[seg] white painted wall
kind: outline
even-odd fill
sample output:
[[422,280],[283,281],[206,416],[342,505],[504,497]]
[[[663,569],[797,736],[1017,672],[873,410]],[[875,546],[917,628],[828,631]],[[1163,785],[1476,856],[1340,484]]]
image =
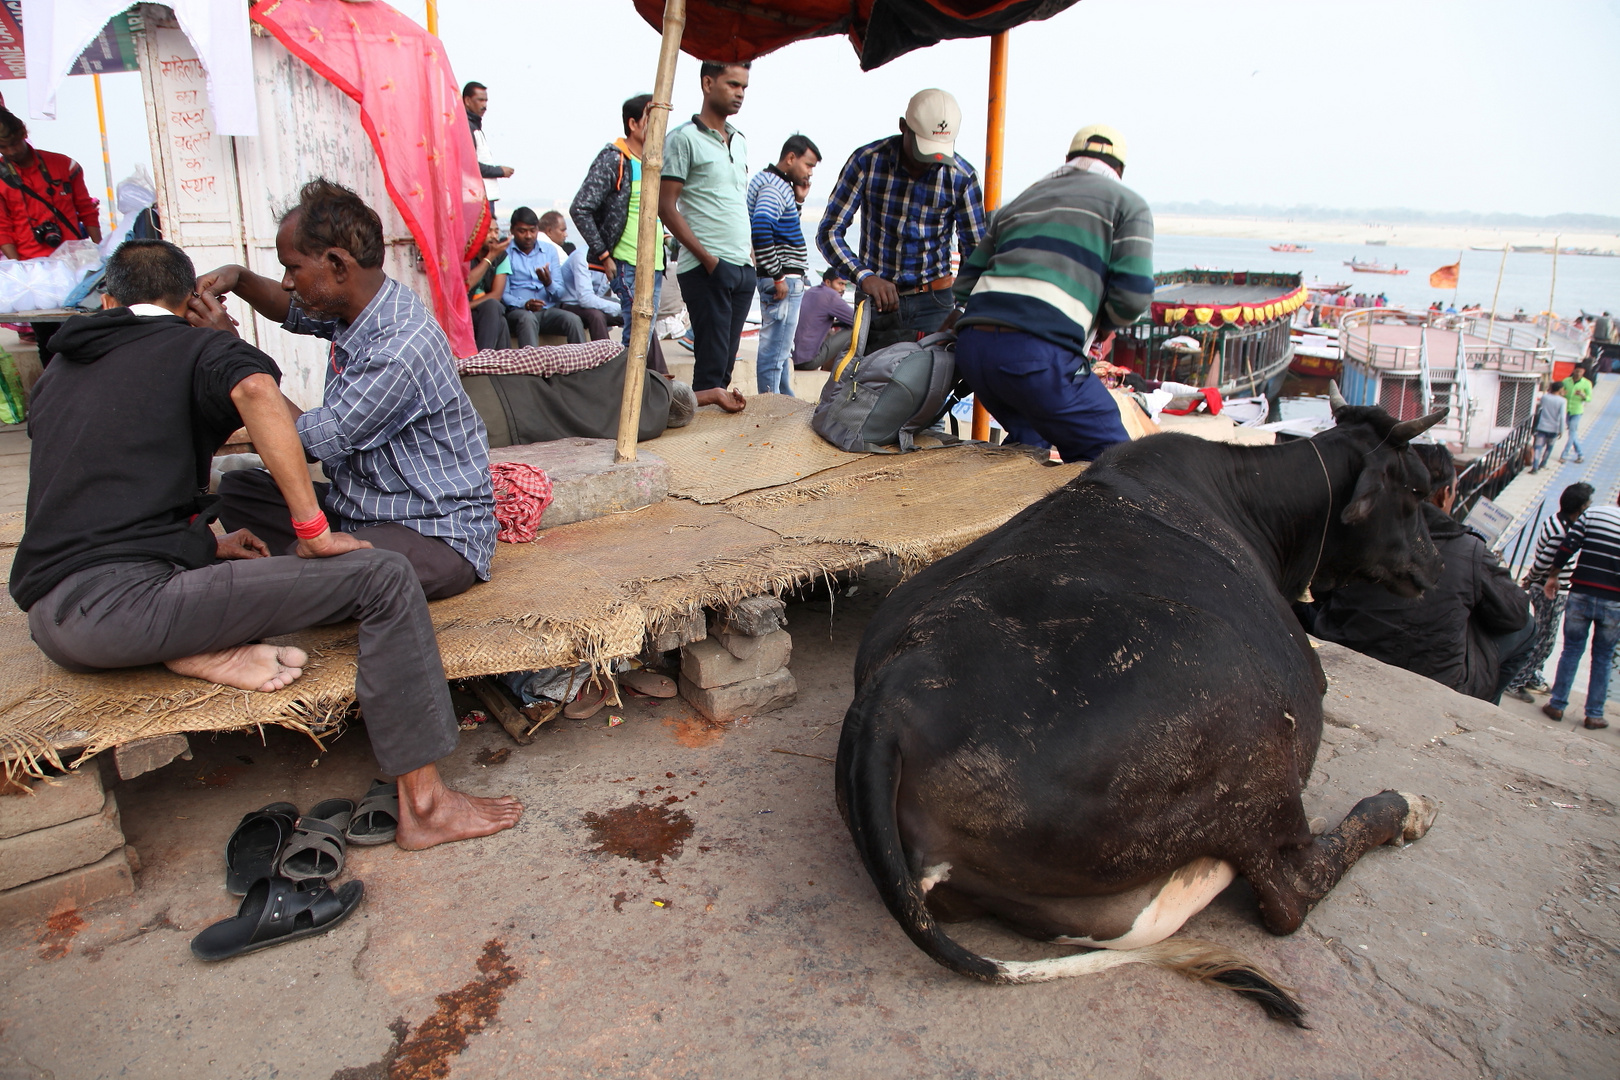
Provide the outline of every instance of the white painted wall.
[[[278,280],[282,271],[275,252],[276,219],[295,202],[301,185],[319,175],[356,190],[381,215],[387,248],[385,269],[431,305],[431,292],[413,240],[387,194],[379,162],[361,125],[359,107],[268,35],[254,34],[253,56],[260,129],[258,137],[225,137],[215,134],[203,77],[193,49],[166,8],[148,4],[140,59],[153,162],[165,235],[189,252],[200,274],[225,263],[238,263]],[[282,390],[305,409],[321,402],[329,346],[322,340],[290,335],[234,299],[228,305],[241,324],[242,335],[274,358],[283,370]]]

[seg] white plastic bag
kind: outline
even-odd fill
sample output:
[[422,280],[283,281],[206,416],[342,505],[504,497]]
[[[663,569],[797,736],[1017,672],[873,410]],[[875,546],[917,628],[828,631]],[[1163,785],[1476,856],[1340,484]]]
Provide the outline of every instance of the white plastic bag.
[[111,232],[102,242],[100,252],[104,258],[110,254],[129,237],[140,213],[156,203],[155,182],[144,164],[137,164],[133,173],[118,184],[115,190],[115,201],[119,215],[119,227]]
[[0,261],[0,313],[59,308],[85,275],[99,266],[103,260],[94,242],[89,240],[73,240],[65,242],[49,256],[31,259]]

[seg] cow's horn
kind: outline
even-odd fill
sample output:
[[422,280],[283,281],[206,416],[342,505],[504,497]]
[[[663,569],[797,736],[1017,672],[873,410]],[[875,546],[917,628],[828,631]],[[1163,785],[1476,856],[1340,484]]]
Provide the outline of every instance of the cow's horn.
[[1396,442],[1407,442],[1439,423],[1445,418],[1449,409],[1443,408],[1428,415],[1410,420],[1398,422],[1390,431],[1389,440]]
[[1348,402],[1344,398],[1341,393],[1336,380],[1330,380],[1329,384],[1328,393],[1331,409],[1335,412],[1348,406]]

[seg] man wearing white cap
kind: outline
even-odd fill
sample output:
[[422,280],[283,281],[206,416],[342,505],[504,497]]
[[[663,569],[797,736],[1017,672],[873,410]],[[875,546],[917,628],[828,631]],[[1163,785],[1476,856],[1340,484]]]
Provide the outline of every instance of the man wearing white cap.
[[[899,124],[899,134],[862,146],[852,154],[841,171],[816,235],[819,249],[831,265],[868,295],[884,318],[873,327],[929,333],[937,330],[952,308],[952,235],[964,263],[985,234],[983,197],[973,167],[953,150],[962,115],[953,95],[935,88],[914,94]],[[845,235],[857,211],[862,217],[859,254],[851,247]]]
[[1091,375],[1087,344],[1134,322],[1152,301],[1152,217],[1146,202],[1121,182],[1126,156],[1126,141],[1116,129],[1101,124],[1085,127],[1072,139],[1066,164],[1032,186],[992,216],[987,239],[964,262],[953,293],[963,312],[953,322],[959,332],[956,354],[957,372],[1007,433],[1010,441],[1036,446],[1056,446],[1065,461],[1094,460],[1105,448],[1128,438],[1111,394]]

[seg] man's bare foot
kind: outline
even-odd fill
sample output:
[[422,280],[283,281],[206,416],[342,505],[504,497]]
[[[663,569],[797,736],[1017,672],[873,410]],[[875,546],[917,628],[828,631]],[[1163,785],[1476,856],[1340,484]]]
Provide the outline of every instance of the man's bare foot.
[[254,644],[167,661],[165,666],[174,673],[244,690],[274,692],[287,686],[300,677],[308,658],[304,651],[295,647]]
[[734,413],[742,411],[746,408],[746,401],[743,395],[734,389],[715,388],[695,392],[695,396],[699,406],[714,404],[718,405],[726,411]]
[[511,797],[477,797],[453,790],[444,785],[435,764],[398,776],[399,806],[400,812],[395,842],[398,847],[408,850],[419,850],[445,843],[488,835],[513,827],[522,816],[523,806]]

